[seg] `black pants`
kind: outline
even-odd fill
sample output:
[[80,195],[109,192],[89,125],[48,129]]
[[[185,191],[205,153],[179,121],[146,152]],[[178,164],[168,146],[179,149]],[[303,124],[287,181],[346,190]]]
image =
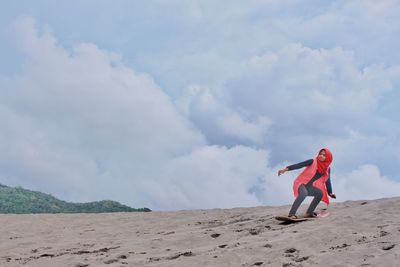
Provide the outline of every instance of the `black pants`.
[[308,214],[312,214],[317,206],[321,200],[323,196],[323,192],[318,188],[315,187],[311,184],[305,184],[307,185],[302,184],[299,188],[298,191],[299,195],[298,196],[295,200],[293,204],[289,213],[289,217],[291,215],[295,215],[297,211],[301,204],[307,196],[314,196],[314,198],[311,203],[307,211]]

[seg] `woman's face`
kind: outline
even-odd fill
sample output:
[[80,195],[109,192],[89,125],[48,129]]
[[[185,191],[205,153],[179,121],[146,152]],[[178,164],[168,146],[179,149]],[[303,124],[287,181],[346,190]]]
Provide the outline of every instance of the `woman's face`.
[[326,154],[325,150],[321,150],[319,153],[318,157],[321,162],[322,160],[322,162],[326,160]]

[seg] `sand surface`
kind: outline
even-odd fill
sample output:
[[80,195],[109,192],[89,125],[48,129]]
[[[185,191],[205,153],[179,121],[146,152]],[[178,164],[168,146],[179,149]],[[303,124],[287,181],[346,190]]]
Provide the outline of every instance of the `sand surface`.
[[[136,213],[30,215],[0,215],[0,266],[132,266],[341,266],[400,266],[400,198],[363,201],[352,201],[331,204],[328,209],[331,215],[326,218],[315,219],[295,224],[285,225],[273,218],[277,215],[285,215],[290,206],[224,209],[166,212]],[[303,213],[307,206],[303,205],[298,213]],[[321,205],[318,209],[326,207]]]

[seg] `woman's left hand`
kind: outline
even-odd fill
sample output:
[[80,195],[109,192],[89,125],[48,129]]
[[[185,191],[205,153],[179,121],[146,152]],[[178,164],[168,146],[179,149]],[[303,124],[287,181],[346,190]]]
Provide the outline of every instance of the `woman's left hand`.
[[334,199],[336,199],[336,195],[334,193],[330,193],[329,196]]
[[288,168],[286,167],[278,171],[278,176],[279,176],[288,171]]

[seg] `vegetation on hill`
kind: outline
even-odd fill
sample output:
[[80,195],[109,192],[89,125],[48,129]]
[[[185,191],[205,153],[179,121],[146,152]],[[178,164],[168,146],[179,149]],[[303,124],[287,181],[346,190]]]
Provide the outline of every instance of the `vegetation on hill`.
[[144,208],[135,209],[117,202],[108,200],[85,203],[72,203],[60,200],[48,194],[40,193],[42,192],[28,190],[21,187],[10,187],[0,184],[0,213],[14,213],[18,214],[35,213],[92,213],[115,212],[148,212],[152,210]]

